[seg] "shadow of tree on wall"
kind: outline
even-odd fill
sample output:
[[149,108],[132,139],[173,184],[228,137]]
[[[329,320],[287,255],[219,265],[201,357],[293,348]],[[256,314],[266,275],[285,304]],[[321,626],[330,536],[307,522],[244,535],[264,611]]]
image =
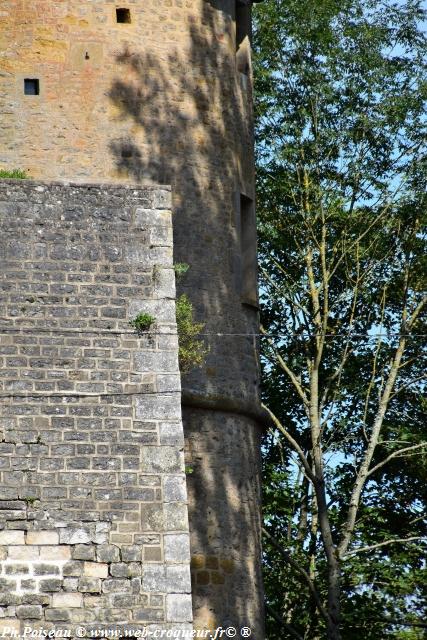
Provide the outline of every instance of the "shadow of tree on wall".
[[[191,267],[180,288],[188,293],[196,308],[198,319],[205,320],[210,353],[204,369],[184,377],[183,386],[194,394],[221,402],[222,397],[256,405],[258,396],[257,380],[258,374],[252,334],[257,333],[257,314],[241,306],[239,287],[240,270],[239,225],[236,208],[236,193],[242,190],[240,162],[252,168],[250,103],[251,97],[236,81],[232,11],[233,2],[203,2],[200,17],[188,16],[188,33],[178,33],[183,46],[159,46],[159,52],[123,48],[117,55],[118,75],[111,87],[109,95],[125,134],[110,141],[110,150],[119,173],[138,182],[150,181],[159,184],[171,184],[174,197],[174,241],[175,261],[189,263]],[[196,620],[210,626],[252,626],[256,639],[263,637],[262,611],[248,595],[254,592],[253,583],[259,588],[260,578],[253,561],[260,552],[258,504],[258,428],[253,421],[217,411],[204,411],[184,408],[187,446],[194,472],[189,479],[192,554],[210,557],[197,574],[193,595]],[[208,576],[219,584],[203,585]],[[217,333],[241,335],[219,337]]]

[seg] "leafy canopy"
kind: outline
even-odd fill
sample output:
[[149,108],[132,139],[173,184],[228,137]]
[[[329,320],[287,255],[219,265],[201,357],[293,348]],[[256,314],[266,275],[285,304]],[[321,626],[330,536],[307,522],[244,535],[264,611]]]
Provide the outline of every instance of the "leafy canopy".
[[256,121],[261,288],[264,331],[264,401],[276,422],[265,442],[265,492],[267,541],[265,549],[267,601],[270,607],[268,639],[290,637],[366,639],[421,637],[423,612],[427,589],[421,537],[427,533],[422,515],[427,467],[424,428],[425,323],[426,125],[426,41],[422,29],[425,17],[421,1],[400,3],[384,0],[267,0],[255,10]]

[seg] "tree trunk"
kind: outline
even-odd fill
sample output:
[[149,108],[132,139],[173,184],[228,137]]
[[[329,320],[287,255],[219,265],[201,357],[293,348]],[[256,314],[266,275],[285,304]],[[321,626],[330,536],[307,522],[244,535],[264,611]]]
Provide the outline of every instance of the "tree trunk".
[[327,627],[327,636],[328,640],[341,640],[340,625],[340,603],[341,581],[341,568],[338,558],[333,561],[328,563],[328,572],[329,576],[328,581],[328,607],[329,619]]

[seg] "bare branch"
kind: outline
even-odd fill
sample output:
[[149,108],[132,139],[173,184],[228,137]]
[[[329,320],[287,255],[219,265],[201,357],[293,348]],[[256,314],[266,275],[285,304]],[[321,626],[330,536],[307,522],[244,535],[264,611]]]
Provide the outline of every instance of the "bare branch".
[[387,464],[391,459],[402,457],[406,457],[404,454],[407,452],[416,450],[420,448],[427,447],[427,441],[419,444],[403,448],[393,452],[382,461],[370,469],[367,474],[367,477],[373,474],[378,470]]
[[402,385],[391,395],[391,399],[395,397],[398,394],[405,389],[410,387],[411,386],[415,383],[419,381],[427,379],[427,373],[412,379],[403,385]]
[[407,328],[410,329],[413,325],[424,307],[427,303],[427,295],[425,295],[418,304],[412,313],[410,319],[407,323]]
[[345,553],[343,557],[346,557],[360,553],[369,551],[386,546],[397,543],[404,543],[413,541],[418,540],[426,540],[426,536],[412,536],[405,538],[398,538],[392,539],[375,544],[351,550]]
[[342,557],[346,552],[353,533],[361,497],[369,472],[369,467],[376,448],[393,387],[396,379],[402,357],[405,349],[406,343],[405,337],[402,334],[394,357],[380,398],[377,412],[369,439],[368,445],[356,478],[350,500],[348,512],[341,540],[338,546],[338,553]]
[[297,377],[294,373],[286,363],[277,351],[273,342],[268,336],[268,335],[264,328],[261,325],[260,329],[261,333],[266,337],[268,342],[274,353],[278,363],[285,373],[287,374],[291,381],[298,394],[302,400],[305,407],[308,408],[309,402],[305,392],[300,382]]
[[273,422],[278,429],[285,437],[291,445],[298,455],[307,476],[311,481],[311,482],[315,483],[315,477],[312,472],[310,465],[302,449],[296,441],[291,435],[283,426],[280,421],[270,409],[266,405],[262,404],[261,406],[267,411]]

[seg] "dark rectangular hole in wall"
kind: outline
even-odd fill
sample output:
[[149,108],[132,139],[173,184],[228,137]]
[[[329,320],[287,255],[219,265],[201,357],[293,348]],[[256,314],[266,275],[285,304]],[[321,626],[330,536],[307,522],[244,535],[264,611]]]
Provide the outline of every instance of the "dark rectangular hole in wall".
[[40,89],[39,80],[37,79],[24,79],[24,94],[27,95],[39,95],[40,93]]
[[240,228],[241,250],[241,279],[242,277],[241,295],[243,303],[258,306],[257,275],[257,245],[256,222],[254,201],[242,194],[240,196]]
[[128,24],[131,23],[131,18],[130,9],[128,8],[118,8],[117,7],[116,12],[117,23],[124,23]]
[[249,5],[241,0],[237,0],[235,9],[236,43],[236,60],[237,70],[241,73],[248,75],[250,66],[249,64],[250,52],[251,26],[251,10]]

